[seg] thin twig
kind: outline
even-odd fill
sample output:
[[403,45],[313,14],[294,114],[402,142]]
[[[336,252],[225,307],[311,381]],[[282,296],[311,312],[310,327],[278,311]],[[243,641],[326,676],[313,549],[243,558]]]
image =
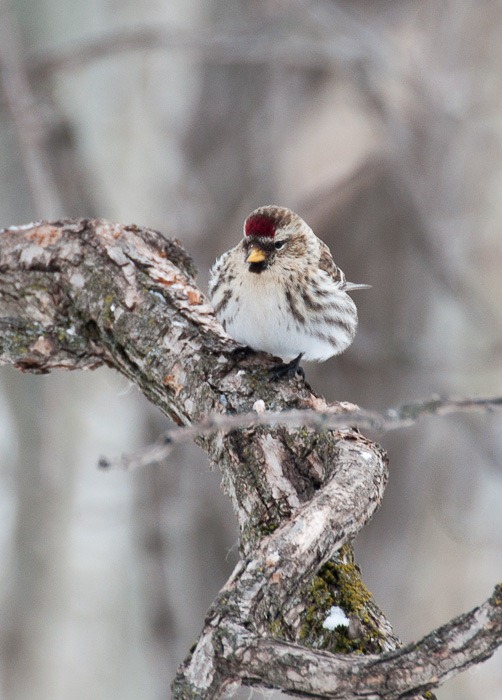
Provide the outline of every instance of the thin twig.
[[128,470],[138,467],[160,462],[167,458],[173,445],[192,440],[196,437],[220,432],[227,433],[237,429],[279,425],[290,428],[307,427],[319,430],[357,428],[383,434],[392,430],[412,426],[424,417],[455,414],[499,412],[502,408],[502,397],[482,398],[450,398],[432,397],[428,400],[408,404],[378,412],[355,408],[344,408],[343,404],[324,411],[309,409],[278,412],[249,413],[232,415],[215,414],[198,423],[185,427],[169,429],[163,433],[153,445],[113,460],[101,458],[98,465],[103,468],[118,468]]

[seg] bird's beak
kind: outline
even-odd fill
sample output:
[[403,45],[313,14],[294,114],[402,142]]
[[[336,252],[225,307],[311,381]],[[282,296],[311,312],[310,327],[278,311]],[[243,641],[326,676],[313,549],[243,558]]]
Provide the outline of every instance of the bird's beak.
[[268,258],[268,254],[260,248],[254,245],[249,251],[245,261],[247,263],[259,263],[263,262]]

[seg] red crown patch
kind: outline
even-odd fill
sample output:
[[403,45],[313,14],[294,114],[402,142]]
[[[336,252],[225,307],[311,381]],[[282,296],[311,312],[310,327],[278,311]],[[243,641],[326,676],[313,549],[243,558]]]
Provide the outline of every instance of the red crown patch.
[[259,214],[248,217],[245,223],[245,236],[268,237],[274,237],[276,230],[276,224],[269,217]]

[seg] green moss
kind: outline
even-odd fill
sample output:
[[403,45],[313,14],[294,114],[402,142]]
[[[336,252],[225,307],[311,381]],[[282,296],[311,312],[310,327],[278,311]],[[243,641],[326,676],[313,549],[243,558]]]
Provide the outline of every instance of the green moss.
[[104,298],[104,302],[103,307],[105,319],[108,324],[113,324],[115,318],[114,313],[112,310],[112,305],[114,304],[115,298],[113,294],[107,294]]
[[286,639],[287,635],[285,630],[285,626],[282,619],[277,618],[269,624],[269,629],[271,636],[277,639]]
[[271,534],[278,528],[279,524],[280,523],[276,522],[268,521],[270,522],[260,524],[258,527],[259,532],[264,536],[270,535]]
[[31,345],[39,338],[39,336],[44,334],[45,329],[35,322],[33,324],[21,326],[21,330],[17,332],[13,329],[1,339],[0,347],[4,348],[15,360],[22,360],[25,355],[29,354]]
[[[327,562],[313,579],[307,594],[307,604],[305,618],[300,630],[300,637],[303,642],[315,648],[320,648],[339,653],[378,653],[381,649],[382,634],[375,626],[368,612],[368,607],[372,599],[372,595],[361,580],[360,573],[349,548],[342,548],[339,560]],[[331,631],[324,628],[323,623],[327,617],[332,606],[340,607],[351,621],[351,627],[340,626]]]
[[329,561],[326,566],[331,568],[334,580],[334,584],[340,588],[340,606],[347,610],[360,616],[363,610],[372,598],[371,594],[365,586],[362,581],[359,569],[353,560],[352,553],[347,550],[347,548],[342,548],[340,555],[340,560],[335,564]]

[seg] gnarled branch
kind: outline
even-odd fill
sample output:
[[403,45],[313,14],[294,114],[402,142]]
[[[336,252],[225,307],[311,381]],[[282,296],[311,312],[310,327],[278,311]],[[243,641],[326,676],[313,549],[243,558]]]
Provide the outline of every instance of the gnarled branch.
[[306,650],[300,646],[269,639],[248,639],[246,651],[227,662],[235,664],[236,672],[246,684],[271,686],[295,693],[302,692],[313,698],[328,698],[343,700],[357,700],[370,697],[384,697],[388,700],[411,696],[409,692],[424,693],[459,672],[490,657],[501,643],[502,627],[502,583],[495,588],[491,597],[480,606],[437,629],[418,642],[378,656],[350,657]]
[[[353,650],[370,655],[395,649],[400,643],[362,582],[348,543],[380,504],[387,476],[385,456],[381,449],[352,429],[316,431],[305,425],[298,429],[253,425],[226,432],[219,430],[196,438],[222,472],[224,487],[231,499],[240,527],[242,561],[211,607],[201,637],[178,674],[174,687],[175,697],[218,698],[229,683],[239,681],[277,685],[297,692],[326,697],[336,686],[314,687],[310,678],[290,681],[299,653],[315,665],[340,658],[326,653]],[[250,413],[257,404],[272,412],[318,408],[322,402],[299,377],[271,385],[269,371],[275,360],[263,353],[237,359],[235,342],[227,337],[195,283],[190,260],[177,241],[168,241],[154,231],[92,219],[32,224],[0,232],[0,362],[13,364],[23,371],[47,372],[56,367],[90,369],[105,363],[131,379],[151,401],[183,427],[202,423],[207,416]],[[427,676],[417,685],[416,675],[402,681],[405,693],[436,684],[463,664],[456,666],[445,664],[435,680]],[[341,605],[348,619],[348,628],[326,629],[323,625],[331,604]],[[254,660],[273,649],[284,683],[264,662],[261,676]],[[492,648],[501,643],[499,626],[492,625]],[[372,663],[390,663],[390,657],[378,656]],[[375,680],[375,694],[389,692]],[[322,601],[315,594],[322,588]]]

